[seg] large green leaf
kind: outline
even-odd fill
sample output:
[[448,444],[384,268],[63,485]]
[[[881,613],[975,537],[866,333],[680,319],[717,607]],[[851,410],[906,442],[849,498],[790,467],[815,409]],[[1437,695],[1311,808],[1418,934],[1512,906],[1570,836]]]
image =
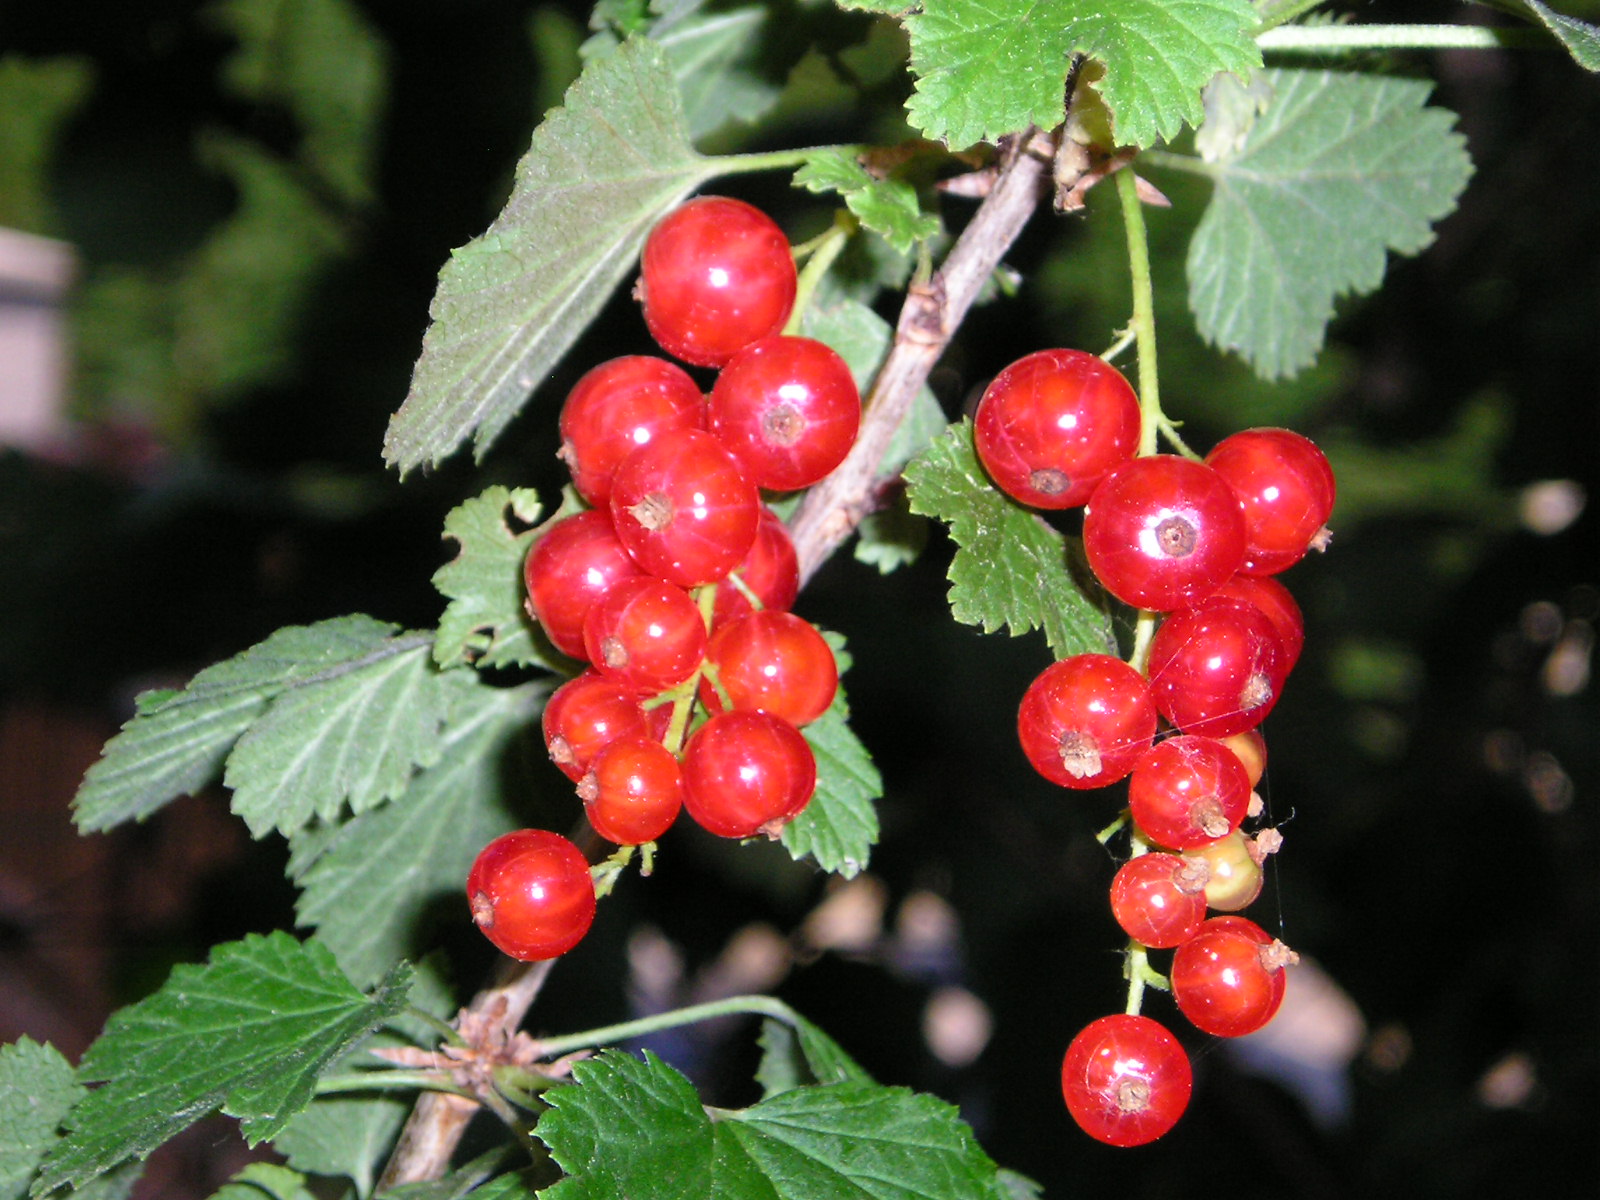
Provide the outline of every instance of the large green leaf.
[[1037,515],[1002,493],[989,479],[976,456],[970,419],[954,425],[905,471],[912,511],[944,520],[958,548],[949,570],[951,610],[956,619],[991,632],[1005,625],[1014,636],[1041,627],[1057,658],[1088,652],[1105,652],[1113,646],[1108,618],[1084,596],[1069,572],[1065,539]]
[[452,898],[458,901],[462,920],[467,919],[463,882],[476,854],[495,837],[518,826],[515,802],[505,794],[508,778],[505,751],[510,740],[530,722],[545,691],[543,684],[500,690],[476,681],[474,672],[460,672],[472,689],[459,697],[442,738],[439,762],[417,775],[402,795],[382,808],[291,838],[291,874],[304,890],[296,907],[299,922],[317,927],[320,939],[334,951],[342,967],[359,986],[378,978],[399,960],[418,956],[428,915]]
[[869,753],[849,727],[842,689],[832,706],[824,715],[801,730],[817,761],[817,789],[806,808],[783,828],[780,840],[794,858],[811,857],[821,869],[850,879],[865,869],[880,829],[874,802],[882,794],[882,779]]
[[72,1065],[53,1047],[24,1037],[17,1042],[0,1047],[0,1200],[17,1200],[27,1193],[28,1183],[47,1151],[57,1142],[57,1129],[68,1111],[86,1092],[77,1082]]
[[512,489],[497,485],[456,507],[446,518],[443,535],[457,543],[458,555],[434,574],[432,583],[448,600],[434,645],[434,662],[443,667],[471,661],[487,667],[544,664],[545,656],[537,649],[533,637],[533,623],[524,606],[523,564],[536,533],[533,527],[542,510],[536,493],[530,489]]
[[441,461],[471,436],[480,455],[512,418],[631,268],[650,226],[718,168],[716,161],[698,155],[688,141],[676,81],[657,44],[634,38],[586,67],[564,101],[536,130],[504,209],[484,234],[455,251],[442,272],[408,396],[391,421],[384,442],[386,460],[404,472]]
[[1116,141],[1121,145],[1147,146],[1201,120],[1201,88],[1220,71],[1246,75],[1260,65],[1260,54],[1251,35],[1258,18],[1247,0],[1012,0],[926,0],[907,17],[915,91],[907,106],[913,123],[929,136],[959,147],[1023,130],[1030,124],[1053,129],[1064,117],[1065,82],[1073,53],[1083,53],[1103,63],[1105,73],[1096,86],[1113,115]]
[[280,932],[217,946],[205,966],[179,966],[157,993],[114,1014],[79,1066],[81,1082],[104,1082],[76,1105],[67,1117],[68,1137],[49,1153],[34,1189],[36,1194],[93,1178],[128,1159],[142,1156],[216,1108],[241,1119],[242,1132],[252,1144],[275,1135],[293,1114],[309,1103],[320,1070],[405,1006],[409,969],[398,968],[368,997],[341,974],[330,950]]
[[1462,136],[1453,130],[1454,114],[1424,106],[1431,86],[1422,81],[1311,70],[1277,70],[1263,73],[1273,98],[1244,134],[1207,167],[1216,191],[1194,234],[1188,257],[1190,302],[1204,338],[1242,355],[1264,379],[1291,375],[1310,364],[1320,350],[1338,295],[1368,293],[1380,285],[1389,251],[1413,255],[1433,241],[1433,224],[1452,210],[1472,171]]
[[742,1111],[719,1110],[713,1122],[687,1079],[648,1053],[643,1060],[609,1050],[574,1067],[574,1083],[550,1089],[544,1096],[551,1105],[535,1130],[569,1178],[539,1194],[549,1200],[599,1200],[612,1197],[649,1197],[653,1200],[710,1200],[731,1197],[781,1197],[785,1200],[993,1200],[1003,1194],[996,1169],[951,1107],[932,1097],[861,1081],[788,1088]]

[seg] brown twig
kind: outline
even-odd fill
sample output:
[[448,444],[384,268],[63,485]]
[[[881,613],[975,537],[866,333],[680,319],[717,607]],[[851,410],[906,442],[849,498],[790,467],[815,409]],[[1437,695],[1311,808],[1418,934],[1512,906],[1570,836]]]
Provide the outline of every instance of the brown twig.
[[[796,514],[791,531],[805,582],[871,510],[880,481],[879,468],[893,435],[905,417],[916,394],[981,289],[1040,202],[1050,176],[1050,162],[1026,151],[1025,136],[1007,153],[991,189],[931,279],[909,290],[898,321],[895,340],[869,396],[855,447],[842,465],[810,491]],[[442,1176],[478,1104],[457,1095],[430,1091],[418,1099],[381,1178],[378,1190]],[[518,963],[507,959],[496,982],[475,997],[460,1019],[507,1036],[519,1027],[554,962]]]

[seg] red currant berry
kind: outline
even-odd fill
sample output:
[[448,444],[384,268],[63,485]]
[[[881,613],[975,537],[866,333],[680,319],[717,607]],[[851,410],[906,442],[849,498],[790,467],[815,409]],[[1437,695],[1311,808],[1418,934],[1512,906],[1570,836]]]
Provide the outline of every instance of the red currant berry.
[[1192,1070],[1186,1053],[1172,1035],[1156,1021],[1141,1015],[1116,1014],[1093,1021],[1071,1041],[1062,1063],[1062,1090],[1069,1112],[1080,1128],[1097,1140],[1120,1148],[1150,1143],[1171,1130],[1186,1109],[1192,1089]]
[[748,838],[760,833],[773,837],[808,804],[816,785],[816,762],[808,742],[792,724],[767,712],[735,710],[715,715],[690,738],[683,755],[684,806],[695,821],[711,833],[728,838]]
[[662,219],[651,232],[643,249],[638,295],[643,305],[644,319],[653,337],[669,354],[698,366],[719,367],[747,344],[780,331],[787,321],[795,299],[797,278],[791,249],[783,232],[770,217],[748,204],[730,198],[709,196],[690,201]]
[[1299,561],[1327,522],[1335,501],[1335,479],[1326,458],[1310,439],[1286,429],[1258,428],[1235,433],[1221,441],[1204,460],[1228,482],[1243,504],[1247,534],[1247,546],[1243,570],[1251,574],[1274,575]]
[[861,401],[853,376],[842,358],[826,344],[807,338],[778,336],[756,341],[733,355],[719,375],[707,402],[707,426],[741,461],[749,478],[760,488],[786,491],[807,487],[829,474],[844,460],[855,440],[861,417]]
[[1093,573],[1114,596],[1133,607],[1166,612],[1195,603],[1212,593],[1240,568],[1245,550],[1244,520],[1238,499],[1219,475],[1201,464],[1168,454],[1137,458],[1112,470],[1096,489],[1086,509],[1083,532],[1085,550]]
[[1123,863],[1112,880],[1110,902],[1114,918],[1130,937],[1150,948],[1173,948],[1196,934],[1205,919],[1206,904],[1204,890],[1209,873],[1203,861],[1166,853],[1147,853]]
[[1285,987],[1284,967],[1298,960],[1294,953],[1246,917],[1226,916],[1208,919],[1197,933],[1175,950],[1169,978],[1173,997],[1180,1010],[1199,1029],[1214,1036],[1235,1037],[1251,1033],[1265,1025],[1280,1007]]
[[624,457],[666,429],[703,428],[704,401],[698,386],[682,368],[663,359],[640,355],[615,358],[596,366],[581,377],[566,398],[559,420],[562,443],[559,455],[567,464],[577,490],[589,504],[602,509],[608,504],[614,471]]
[[1141,424],[1137,394],[1120,372],[1095,355],[1074,349],[1036,351],[1016,361],[998,374],[981,397],[975,415],[975,447],[986,470],[1000,488],[1023,504],[1042,509],[1062,509],[1086,504],[1095,487],[1109,470],[1131,459],[1138,446]]
[[707,678],[700,684],[700,698],[707,711],[714,714],[724,708],[718,687],[725,693],[732,709],[759,709],[780,717],[798,727],[814,721],[828,709],[838,688],[837,664],[830,647],[813,625],[792,613],[761,610],[732,621],[713,632],[706,649],[706,663],[715,669],[717,687]]
[[590,610],[584,625],[585,647],[590,661],[602,672],[625,682],[645,695],[653,695],[684,682],[698,669],[705,655],[707,636],[704,620],[695,601],[682,589],[650,575],[620,582]]
[[1267,759],[1267,749],[1264,737],[1257,728],[1253,728],[1217,740],[1234,752],[1246,770],[1251,789],[1257,788],[1264,775]]
[[467,877],[467,891],[474,921],[491,942],[511,957],[526,961],[546,960],[564,954],[575,946],[589,930],[596,910],[596,895],[587,861],[575,845],[562,836],[545,830],[526,829],[499,836],[479,853]]
[[1086,654],[1063,659],[1046,668],[1029,686],[1019,706],[1017,728],[1020,743],[1031,764],[1044,777],[1061,786],[1082,790],[1122,780],[1151,745],[1158,719],[1145,679],[1129,665],[1109,655]]
[[1264,878],[1261,865],[1251,851],[1252,841],[1238,829],[1221,838],[1187,850],[1185,857],[1202,861],[1207,865],[1208,877],[1205,887],[1205,900],[1208,908],[1225,912],[1234,912],[1244,909],[1258,898],[1263,886]]
[[575,782],[582,779],[595,755],[608,744],[623,737],[650,736],[650,719],[640,706],[641,695],[630,685],[592,669],[567,682],[553,692],[546,703],[542,718],[542,727],[549,755],[561,771]]
[[786,526],[771,510],[763,506],[755,540],[744,560],[717,589],[713,613],[713,629],[736,617],[755,610],[750,601],[732,579],[733,574],[759,600],[763,610],[786,611],[792,606],[799,589],[799,575],[797,555]]
[[538,621],[555,648],[572,657],[584,660],[583,622],[587,613],[617,582],[643,574],[617,536],[610,515],[598,509],[574,514],[552,524],[535,542],[523,566],[529,613]]
[[638,845],[659,839],[674,822],[682,805],[682,777],[678,759],[658,741],[647,737],[631,737],[612,742],[597,754],[577,787],[591,825],[602,838],[620,845]]
[[1283,654],[1281,673],[1286,678],[1297,662],[1304,644],[1304,619],[1300,608],[1285,585],[1272,576],[1239,574],[1234,576],[1207,600],[1236,600],[1252,605],[1268,617],[1279,636]]
[[1152,638],[1148,668],[1152,696],[1162,715],[1185,732],[1212,737],[1224,737],[1258,725],[1276,703],[1284,681],[1282,644],[1270,620],[1252,605],[1230,600],[1216,600],[1170,615]]
[[1135,823],[1154,843],[1184,851],[1225,835],[1238,827],[1246,815],[1250,791],[1246,770],[1230,750],[1208,737],[1178,736],[1156,744],[1138,761],[1129,778],[1129,807]]
[[748,554],[754,542],[760,519],[759,495],[731,453],[711,434],[701,430],[676,430],[662,434],[624,459],[614,476],[611,509],[618,537],[642,569],[686,589],[722,579]]

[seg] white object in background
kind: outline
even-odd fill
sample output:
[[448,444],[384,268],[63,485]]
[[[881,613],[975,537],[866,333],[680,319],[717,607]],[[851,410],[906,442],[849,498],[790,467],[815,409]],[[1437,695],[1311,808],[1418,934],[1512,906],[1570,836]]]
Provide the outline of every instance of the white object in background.
[[0,227],[0,444],[38,450],[59,442],[67,432],[65,404],[67,364],[64,300],[75,270],[73,250],[65,243]]

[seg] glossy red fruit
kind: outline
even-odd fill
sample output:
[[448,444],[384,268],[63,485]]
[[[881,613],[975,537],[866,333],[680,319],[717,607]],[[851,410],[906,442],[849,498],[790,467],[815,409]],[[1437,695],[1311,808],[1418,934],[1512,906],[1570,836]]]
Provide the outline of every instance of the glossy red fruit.
[[584,634],[587,656],[597,669],[624,682],[648,697],[685,682],[699,667],[706,651],[707,637],[704,620],[695,601],[683,589],[652,576],[643,576],[618,583],[591,609],[585,621]]
[[1278,634],[1283,653],[1280,671],[1286,677],[1297,662],[1304,644],[1304,619],[1301,610],[1286,586],[1273,576],[1241,574],[1233,576],[1207,600],[1236,600],[1252,605],[1268,617]]
[[816,787],[816,763],[808,742],[791,723],[763,711],[735,710],[715,715],[688,740],[682,759],[685,807],[695,821],[714,835],[744,839],[760,833],[772,838],[806,807]]
[[1184,851],[1221,837],[1237,828],[1246,815],[1250,791],[1247,773],[1234,753],[1212,738],[1179,736],[1158,743],[1142,756],[1129,777],[1129,808],[1135,824],[1155,843]]
[[717,588],[713,612],[713,629],[740,615],[756,610],[732,576],[755,596],[764,610],[787,611],[793,604],[799,589],[799,572],[797,555],[786,526],[770,509],[763,506],[754,542],[744,559]]
[[1030,684],[1019,706],[1017,725],[1019,740],[1029,761],[1040,774],[1058,785],[1076,789],[1096,788],[1124,778],[1151,745],[1158,717],[1144,677],[1127,664],[1109,655],[1085,654],[1052,663]]
[[572,949],[588,931],[596,911],[596,895],[587,860],[572,842],[546,830],[526,829],[499,836],[479,853],[467,878],[467,893],[475,923],[497,948],[514,958],[530,962],[554,958]]
[[1325,456],[1308,438],[1287,429],[1259,428],[1239,431],[1220,442],[1204,460],[1225,479],[1241,500],[1246,518],[1247,546],[1243,570],[1251,574],[1270,575],[1285,569],[1301,559],[1330,516],[1336,496],[1334,476]]
[[1208,600],[1199,606],[1169,615],[1152,639],[1148,666],[1151,694],[1160,713],[1184,732],[1211,737],[1224,737],[1257,726],[1271,710],[1280,695],[1286,674],[1281,641],[1269,618],[1252,605],[1232,600]]
[[1196,934],[1205,919],[1206,907],[1204,890],[1209,873],[1203,862],[1172,853],[1147,853],[1123,863],[1114,876],[1109,893],[1113,917],[1129,936],[1149,948],[1173,948]]
[[778,611],[752,612],[715,630],[709,641],[705,656],[708,667],[714,671],[716,683],[704,678],[699,689],[700,700],[710,714],[724,710],[720,692],[724,692],[732,709],[758,709],[780,717],[800,728],[821,716],[832,703],[838,684],[837,664],[831,649],[813,624],[791,613]]
[[733,452],[745,468],[747,476],[760,488],[785,491],[808,487],[832,472],[849,453],[859,428],[862,402],[853,377],[844,360],[825,343],[802,337],[774,336],[755,341],[735,354],[722,369],[707,401],[706,427]]
[[592,510],[571,515],[552,524],[534,543],[523,566],[528,612],[537,620],[554,646],[563,653],[578,659],[586,659],[582,626],[588,610],[619,581],[640,576],[642,571],[617,536],[609,512]]
[[1096,489],[1086,509],[1083,532],[1085,550],[1093,573],[1114,596],[1133,607],[1164,612],[1195,604],[1211,594],[1241,567],[1245,550],[1244,518],[1238,499],[1221,476],[1202,464],[1173,455],[1153,455],[1132,460],[1111,471]]
[[582,779],[594,757],[608,744],[623,737],[649,736],[652,732],[650,718],[641,707],[642,696],[630,685],[592,669],[562,684],[548,699],[542,717],[542,727],[549,755],[561,771],[575,782]]
[[1151,1143],[1171,1129],[1186,1110],[1192,1089],[1192,1071],[1187,1055],[1173,1036],[1156,1021],[1141,1015],[1114,1014],[1089,1023],[1070,1043],[1062,1063],[1062,1090],[1068,1110],[1081,1129],[1098,1140],[1120,1148]]
[[611,512],[618,537],[642,570],[688,589],[720,580],[744,559],[753,545],[760,520],[759,494],[731,453],[711,434],[701,430],[677,430],[662,434],[627,457],[618,468],[613,480]]
[[1131,459],[1138,447],[1141,425],[1137,394],[1119,371],[1095,355],[1076,350],[1054,349],[1031,353],[1002,370],[986,389],[976,409],[974,434],[977,454],[996,485],[1023,504],[1047,510],[1084,505],[1107,471]]
[[585,373],[566,397],[559,420],[562,443],[559,454],[570,470],[576,489],[590,505],[603,509],[608,505],[614,472],[624,457],[668,429],[703,428],[704,400],[697,384],[682,368],[664,359],[641,355],[612,358]]
[[750,342],[779,332],[787,321],[795,299],[797,276],[789,243],[778,225],[760,210],[733,198],[709,196],[691,200],[662,219],[652,230],[643,249],[637,295],[642,302],[644,318],[653,338],[669,353],[696,366],[719,367]]
[[1285,967],[1297,959],[1290,950],[1253,922],[1235,915],[1206,920],[1194,937],[1180,945],[1174,954],[1169,978],[1173,997],[1180,1010],[1196,1027],[1215,1036],[1236,1037],[1251,1033],[1265,1025],[1279,1009],[1285,989]]
[[674,823],[682,804],[682,777],[678,759],[656,739],[635,736],[612,742],[597,754],[577,787],[590,824],[602,838],[620,845],[636,845],[658,840]]

